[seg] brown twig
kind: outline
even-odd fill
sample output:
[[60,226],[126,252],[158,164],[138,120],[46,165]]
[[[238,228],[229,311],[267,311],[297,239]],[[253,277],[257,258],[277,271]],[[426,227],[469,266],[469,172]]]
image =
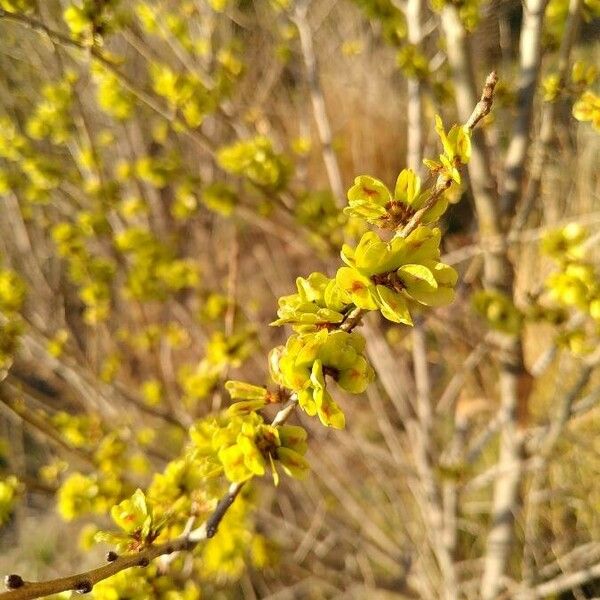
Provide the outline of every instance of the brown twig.
[[482,94],[479,101],[465,125],[465,127],[471,132],[481,120],[490,113],[493,103],[495,88],[498,82],[498,77],[496,71],[492,71],[486,79]]
[[307,76],[307,82],[315,121],[322,148],[322,155],[330,187],[338,207],[342,207],[344,203],[344,192],[342,178],[338,160],[334,148],[330,120],[327,113],[324,95],[319,78],[318,66],[313,45],[313,37],[307,16],[309,0],[304,0],[301,2],[297,2],[293,13],[292,18],[298,30],[301,50]]
[[70,590],[81,592],[90,592],[95,584],[129,568],[147,566],[149,562],[160,556],[183,550],[192,550],[201,540],[201,537],[192,542],[189,536],[182,536],[172,541],[157,545],[150,546],[138,553],[123,555],[103,566],[73,575],[41,582],[32,582],[24,581],[19,575],[11,574],[5,578],[5,584],[11,590],[0,594],[0,600],[30,600]]
[[[497,73],[493,70],[487,77],[480,100],[466,122],[465,126],[470,132],[490,111],[493,103],[495,87],[498,81]],[[437,180],[433,191],[425,204],[421,209],[417,210],[405,227],[402,229],[401,236],[405,237],[411,233],[418,225],[422,219],[424,214],[433,207],[447,189],[451,186],[452,182],[447,176],[441,175]],[[461,162],[458,167],[463,166]]]

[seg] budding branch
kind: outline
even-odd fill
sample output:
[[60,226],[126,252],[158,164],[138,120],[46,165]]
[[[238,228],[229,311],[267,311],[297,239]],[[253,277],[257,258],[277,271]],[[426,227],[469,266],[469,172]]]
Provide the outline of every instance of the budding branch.
[[[14,574],[6,577],[5,581],[10,590],[0,594],[0,600],[31,600],[66,591],[90,592],[95,584],[124,570],[136,567],[145,567],[153,560],[159,557],[183,551],[192,551],[200,542],[209,539],[215,535],[222,520],[244,486],[244,482],[231,484],[227,492],[220,500],[212,513],[202,525],[168,542],[152,545],[136,553],[117,556],[113,553],[108,554],[108,563],[100,567],[74,575],[40,582],[29,582]],[[494,89],[498,79],[496,73],[492,72],[488,76],[479,102],[465,125],[469,132],[490,112],[493,101]],[[415,214],[398,234],[405,238],[418,225],[424,214],[437,201],[448,186],[445,177],[442,183],[438,180],[426,205],[419,210]],[[273,427],[284,424],[297,406],[297,395],[293,394],[285,405],[277,414],[272,422]],[[359,325],[365,312],[362,308],[354,308],[340,325],[339,330],[350,332]],[[0,17],[5,16],[0,10]]]

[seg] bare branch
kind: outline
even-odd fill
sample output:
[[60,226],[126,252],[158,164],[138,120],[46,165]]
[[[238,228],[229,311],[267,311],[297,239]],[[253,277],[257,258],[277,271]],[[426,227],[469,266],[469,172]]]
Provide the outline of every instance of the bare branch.
[[135,567],[144,567],[157,557],[179,551],[193,549],[201,539],[192,542],[188,536],[183,536],[174,540],[158,545],[150,546],[138,553],[123,555],[103,566],[73,575],[41,582],[26,582],[20,576],[13,574],[6,577],[5,584],[11,590],[0,594],[0,600],[31,600],[70,590],[82,592],[90,592],[95,584],[112,576],[124,570]]
[[538,585],[535,588],[517,593],[514,597],[517,600],[528,600],[541,599],[559,595],[563,592],[568,591],[600,577],[600,563],[575,572],[561,575],[553,579]]
[[[515,216],[513,229],[518,231],[524,227],[531,209],[540,191],[545,164],[554,135],[558,100],[547,102],[543,105],[539,136],[534,146],[534,150],[530,168],[528,172],[528,185],[521,203]],[[583,0],[569,0],[569,12],[559,52],[558,76],[559,80],[558,87],[562,89],[568,76],[571,52],[576,41],[582,12]]]
[[502,180],[503,190],[501,198],[502,210],[507,214],[511,215],[522,193],[523,176],[530,142],[530,133],[533,111],[533,106],[540,67],[541,57],[541,42],[543,23],[547,0],[528,0],[524,2],[523,15],[523,21],[520,40],[520,69],[518,89],[517,111],[514,121],[512,137],[507,151]]
[[345,204],[343,183],[337,157],[333,148],[333,141],[330,120],[327,113],[324,96],[319,79],[318,67],[313,44],[313,37],[307,17],[308,3],[303,1],[297,3],[292,18],[298,30],[302,54],[307,75],[307,81],[315,120],[322,148],[323,159],[332,192],[338,206],[341,207]]

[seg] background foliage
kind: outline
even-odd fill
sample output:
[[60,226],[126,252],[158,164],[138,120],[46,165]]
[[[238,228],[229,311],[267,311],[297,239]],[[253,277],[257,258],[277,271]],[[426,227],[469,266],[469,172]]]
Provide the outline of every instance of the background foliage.
[[[138,2],[0,0],[0,548],[0,568],[35,581],[97,566],[107,549],[132,553],[177,536],[208,517],[231,483],[247,481],[211,540],[98,583],[91,592],[96,599],[303,598],[398,598],[595,597],[600,577],[597,378],[600,289],[597,265],[600,126],[598,4],[592,0],[510,2],[353,0],[214,0]],[[492,68],[500,74],[493,110],[470,141],[462,128],[475,104],[468,96],[471,70],[480,88]],[[400,233],[442,178],[449,186],[405,241],[425,250],[406,250]],[[268,424],[294,391],[301,407],[278,429]],[[351,307],[373,312],[347,328]]]

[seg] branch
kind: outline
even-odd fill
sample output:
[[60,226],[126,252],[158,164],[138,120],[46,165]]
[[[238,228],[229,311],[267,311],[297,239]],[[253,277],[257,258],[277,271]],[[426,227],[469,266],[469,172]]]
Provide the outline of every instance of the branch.
[[[535,145],[528,176],[528,184],[517,213],[514,218],[513,229],[518,231],[524,227],[531,209],[539,195],[545,165],[554,136],[555,122],[558,105],[558,100],[544,103],[542,111],[541,123],[539,137]],[[571,53],[576,41],[582,14],[583,0],[570,0],[568,17],[559,52],[558,76],[559,80],[558,88],[562,91],[568,77]]]
[[426,337],[423,324],[420,320],[415,322],[412,339],[414,368],[416,387],[418,424],[409,424],[408,431],[413,439],[415,462],[423,492],[424,501],[421,509],[425,520],[429,522],[429,535],[434,553],[440,566],[443,580],[443,597],[452,600],[457,597],[457,580],[452,547],[448,545],[444,517],[443,503],[435,478],[435,468],[432,457],[433,444],[432,442],[433,414],[431,403],[431,388],[427,358]]
[[[414,452],[425,501],[422,508],[424,518],[429,521],[432,547],[442,572],[445,597],[451,599],[456,597],[457,581],[453,555],[455,532],[451,531],[455,519],[449,518],[444,523],[444,501],[435,482],[431,460],[431,432],[433,415],[431,405],[429,378],[424,334],[420,324],[415,324],[413,335],[413,360],[415,367],[415,378],[417,389],[417,401],[418,425],[409,422],[408,430],[413,440]],[[490,112],[493,102],[495,88],[498,80],[496,72],[492,71],[487,78],[479,101],[467,119],[464,126],[471,133],[480,121]],[[430,197],[423,207],[417,211],[399,235],[405,237],[417,227],[423,216],[439,199],[452,183],[452,179],[439,175]],[[455,516],[456,503],[451,499],[452,494],[446,494],[447,515]],[[458,163],[457,167],[464,166]]]
[[0,8],[0,19],[12,20],[26,26],[33,30],[46,35],[51,40],[60,44],[77,48],[81,50],[88,50],[90,48],[68,36],[54,30],[50,28],[40,21],[18,12],[11,12]]
[[[473,115],[473,106],[478,105],[478,91],[476,85],[468,36],[459,16],[457,6],[448,3],[442,11],[442,24],[446,39],[447,54],[456,96],[457,109],[459,117],[464,123],[474,122],[477,117]],[[490,157],[486,141],[482,131],[474,133],[472,140],[472,154],[468,169],[470,180],[481,236],[485,238],[501,234],[498,196],[492,172]],[[488,272],[495,270],[493,265],[485,265],[487,280],[493,280],[495,274]]]
[[482,94],[479,101],[465,125],[466,128],[472,131],[481,120],[490,113],[493,102],[495,88],[498,82],[498,77],[496,72],[492,71],[486,79]]
[[[498,466],[503,475],[497,479],[494,486],[490,530],[487,539],[480,593],[482,600],[492,600],[497,597],[503,586],[503,578],[506,572],[515,535],[515,515],[520,506],[519,496],[523,466],[523,438],[519,429],[518,414],[522,406],[526,408],[532,377],[525,371],[521,338],[517,336],[501,336],[499,340],[499,363],[500,417],[503,422],[500,439]],[[521,192],[522,182],[529,143],[533,104],[541,59],[541,39],[544,16],[547,0],[526,0],[520,42],[520,65],[519,98],[513,133],[506,156],[503,176],[502,211],[504,215],[510,215]],[[513,297],[514,273],[505,251],[497,254],[496,263],[491,272],[493,287],[499,287]]]
[[[497,73],[493,70],[487,77],[480,100],[476,105],[474,109],[466,120],[465,126],[471,133],[476,126],[490,111],[493,103],[495,87],[498,81]],[[423,207],[416,212],[404,228],[400,234],[403,238],[409,235],[418,225],[426,212],[433,207],[443,194],[452,184],[452,180],[444,177],[440,176],[437,181],[431,195]],[[464,165],[458,164],[459,167]]]
[[584,366],[575,384],[563,397],[557,405],[556,412],[550,423],[547,431],[539,446],[536,457],[537,468],[530,484],[524,529],[523,572],[524,582],[531,583],[535,581],[537,566],[535,562],[536,544],[539,540],[539,526],[541,506],[535,500],[536,496],[542,488],[545,475],[545,470],[549,463],[555,447],[567,423],[572,412],[574,403],[587,385],[594,371],[595,364],[591,363]]
[[523,178],[530,141],[530,133],[533,111],[533,107],[541,60],[541,40],[545,10],[548,0],[525,0],[523,8],[523,22],[521,30],[519,54],[520,58],[520,71],[518,89],[517,111],[514,121],[513,132],[506,155],[503,177],[503,191],[501,199],[502,208],[505,213],[511,215],[522,193]]
[[[29,600],[71,590],[81,593],[91,592],[95,584],[125,570],[135,567],[146,567],[150,562],[158,557],[184,551],[191,551],[201,542],[211,538],[215,535],[222,520],[244,486],[244,482],[231,484],[227,493],[221,498],[213,512],[201,526],[171,541],[156,545],[152,545],[136,553],[119,556],[110,551],[107,556],[108,564],[97,568],[74,575],[41,582],[26,582],[17,574],[8,575],[5,579],[5,584],[9,591],[0,594],[0,600]],[[282,425],[295,408],[296,400],[291,400],[276,415],[272,425]]]
[[171,541],[158,545],[151,546],[137,553],[118,556],[111,552],[107,556],[108,564],[88,571],[66,577],[36,583],[24,581],[19,575],[8,575],[5,579],[5,584],[10,591],[0,594],[0,600],[30,600],[70,590],[85,593],[90,592],[95,584],[112,576],[124,570],[134,567],[145,567],[153,560],[159,556],[183,550],[192,550],[202,538],[192,541],[189,536],[182,536]]
[[325,100],[318,74],[318,67],[313,44],[313,38],[307,16],[308,2],[304,0],[303,2],[298,2],[292,16],[293,21],[298,29],[301,49],[304,63],[307,74],[307,81],[315,120],[322,148],[323,158],[330,186],[338,207],[342,207],[345,203],[343,184],[338,160],[333,148],[331,126],[326,107]]
[[[422,82],[416,75],[407,78],[407,166],[417,174],[420,170],[422,157],[423,137]],[[423,0],[407,0],[406,7],[406,19],[409,43],[419,49],[423,38],[422,26]]]
[[[487,238],[479,242],[463,246],[459,249],[448,252],[441,257],[446,264],[454,265],[490,251],[496,251],[501,249],[503,245],[507,246],[520,244],[537,243],[548,231],[548,227],[545,226],[519,231],[514,228],[507,234]],[[600,212],[591,212],[577,215],[577,221],[582,225],[597,226],[600,222]],[[572,216],[561,219],[553,224],[552,227],[562,227],[572,222],[575,217]]]
[[[522,445],[517,427],[517,405],[525,399],[521,388],[528,375],[524,372],[522,350],[518,337],[502,336],[499,341],[500,385],[501,406],[498,419],[502,426],[499,465],[503,474],[495,483],[492,513],[492,523],[487,542],[481,596],[483,600],[491,600],[497,596],[506,567],[513,536],[513,513],[518,504],[518,494],[521,477]],[[479,225],[480,236],[483,242],[495,237],[500,242],[497,248],[486,247],[484,255],[484,284],[486,288],[500,290],[512,296],[514,273],[507,256],[503,236],[502,213],[485,138],[481,134],[472,136],[472,157],[468,167]],[[472,57],[467,34],[459,16],[457,6],[447,5],[442,12],[442,23],[447,39],[447,52],[455,87],[459,115],[465,119],[471,110],[476,92],[474,83]],[[527,129],[526,135],[520,135],[520,140],[527,139],[530,120],[530,110],[515,128],[515,136]],[[534,61],[540,45],[526,43],[521,46],[531,46]],[[528,107],[524,92],[527,87],[523,78],[522,93],[523,106]],[[481,111],[485,113],[485,97],[480,100]],[[516,164],[516,152],[506,164]],[[530,57],[530,53],[522,57],[522,66]],[[541,2],[545,0],[529,0],[530,6],[535,2]],[[531,26],[532,19],[527,16],[526,21]],[[472,118],[478,119],[476,115],[466,119],[468,124]],[[533,19],[540,19],[536,13]]]
[[569,574],[561,575],[553,579],[538,585],[532,590],[526,590],[515,595],[515,600],[528,600],[548,598],[557,596],[563,592],[568,591],[600,577],[600,563]]
[[95,466],[92,455],[66,442],[57,430],[51,425],[39,414],[33,411],[29,410],[23,401],[18,399],[13,398],[6,393],[6,384],[5,382],[0,385],[0,402],[13,412],[23,421],[41,433],[48,440],[64,450],[78,459],[84,464],[88,466]]

